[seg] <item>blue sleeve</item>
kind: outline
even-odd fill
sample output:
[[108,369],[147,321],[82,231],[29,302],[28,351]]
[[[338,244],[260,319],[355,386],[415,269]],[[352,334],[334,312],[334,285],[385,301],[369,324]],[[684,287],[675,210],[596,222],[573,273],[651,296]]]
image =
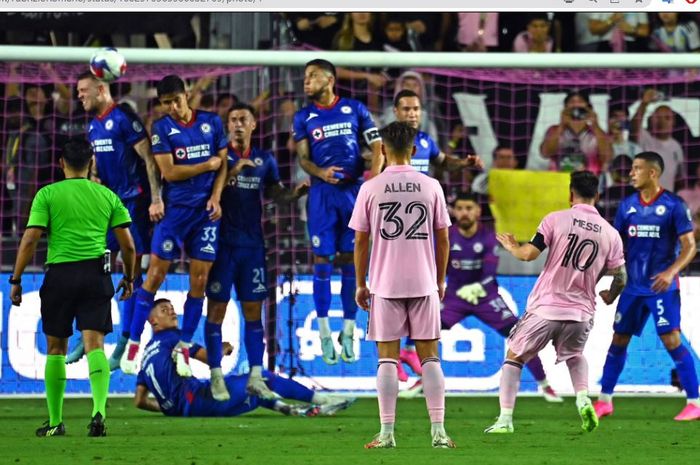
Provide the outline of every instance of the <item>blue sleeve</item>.
[[680,236],[689,232],[693,231],[692,215],[689,208],[687,206],[679,197],[673,209],[672,216],[677,236]]
[[624,213],[626,210],[626,204],[627,202],[623,200],[619,205],[616,214],[613,225],[615,229],[619,232],[622,237],[625,237],[625,224]]
[[[213,121],[214,133],[214,139],[216,146],[216,152],[228,146],[228,140],[225,132],[223,126],[221,119],[218,115],[214,115]],[[216,155],[215,153],[211,155]]]
[[361,103],[357,101],[357,108],[358,120],[360,131],[366,143],[369,145],[377,141],[381,140],[379,133],[368,109]]
[[292,133],[294,141],[298,142],[304,139],[307,139],[306,126],[304,118],[304,114],[302,110],[295,112],[292,128]]
[[153,155],[160,154],[172,154],[172,148],[170,145],[168,137],[164,127],[163,120],[158,120],[153,124],[152,131],[153,133],[151,137],[152,151]]
[[140,370],[137,375],[137,379],[136,384],[138,385],[142,385],[147,386],[146,377],[145,379],[145,374],[144,370]]
[[200,345],[196,343],[194,343],[189,349],[189,356],[190,358],[194,358],[198,351],[204,348]]
[[120,130],[124,141],[130,146],[132,146],[139,142],[147,136],[144,126],[135,114],[130,114],[126,112],[122,112],[123,116],[120,120]]
[[432,137],[428,137],[429,143],[429,159],[431,162],[436,159],[439,155],[440,154],[440,150],[435,142]]
[[277,163],[274,157],[270,155],[267,162],[267,167],[264,178],[264,184],[267,185],[280,184],[280,177]]

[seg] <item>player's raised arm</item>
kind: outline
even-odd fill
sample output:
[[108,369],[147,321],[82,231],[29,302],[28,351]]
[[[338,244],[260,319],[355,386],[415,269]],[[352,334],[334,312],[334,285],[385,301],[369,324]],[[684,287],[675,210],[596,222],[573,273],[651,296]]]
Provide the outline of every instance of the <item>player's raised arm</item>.
[[161,173],[155,161],[151,148],[150,140],[145,138],[133,145],[135,152],[145,161],[146,168],[151,194],[151,204],[149,207],[149,216],[152,222],[159,222],[164,216],[164,205],[161,196]]
[[[511,233],[498,233],[496,237],[498,241],[503,247],[506,250],[519,260],[524,261],[532,261],[538,258],[542,250],[544,250],[544,242],[542,249],[535,245],[534,242],[530,242],[520,245]],[[533,241],[537,240],[537,234],[533,240]]]

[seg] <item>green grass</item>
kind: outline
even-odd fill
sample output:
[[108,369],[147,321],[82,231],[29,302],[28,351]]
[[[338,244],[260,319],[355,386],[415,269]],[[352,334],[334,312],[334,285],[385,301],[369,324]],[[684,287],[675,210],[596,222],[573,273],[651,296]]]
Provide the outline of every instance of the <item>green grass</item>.
[[482,430],[491,424],[499,410],[497,398],[448,398],[446,428],[459,447],[455,450],[434,450],[430,447],[429,424],[423,399],[399,400],[396,433],[398,449],[364,451],[363,446],[378,431],[377,400],[364,399],[336,417],[314,418],[288,418],[262,409],[238,418],[170,418],[132,408],[131,399],[112,399],[108,411],[108,438],[89,438],[85,436],[91,404],[90,399],[67,399],[64,411],[68,437],[36,438],[33,431],[46,419],[45,403],[42,399],[19,400],[0,400],[0,464],[101,464],[188,465],[245,464],[284,465],[429,464],[433,465],[454,464],[587,464],[601,463],[617,465],[666,463],[681,464],[696,463],[700,444],[700,421],[685,423],[672,421],[685,402],[679,398],[616,398],[614,416],[602,420],[599,429],[592,433],[581,433],[579,419],[571,397],[563,404],[548,404],[539,398],[520,398],[515,413],[515,435],[485,435]]

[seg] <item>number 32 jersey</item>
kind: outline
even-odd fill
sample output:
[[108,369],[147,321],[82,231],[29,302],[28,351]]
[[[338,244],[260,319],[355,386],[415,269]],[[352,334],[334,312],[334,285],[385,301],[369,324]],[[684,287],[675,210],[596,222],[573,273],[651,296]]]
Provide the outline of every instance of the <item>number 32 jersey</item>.
[[428,296],[437,291],[437,280],[434,244],[436,231],[451,226],[442,189],[438,181],[425,175],[408,165],[388,166],[382,173],[366,182],[361,186],[349,225],[351,229],[369,233],[373,241],[369,272],[369,289],[372,294],[385,298],[408,298]]
[[543,244],[549,251],[544,268],[537,280],[527,302],[527,311],[549,320],[559,320],[584,322],[590,320],[594,315],[596,298],[595,287],[602,270],[616,268],[624,264],[623,245],[619,234],[597,211],[592,205],[576,204],[572,208],[548,214],[539,225],[536,236],[531,243],[539,248],[538,243]]

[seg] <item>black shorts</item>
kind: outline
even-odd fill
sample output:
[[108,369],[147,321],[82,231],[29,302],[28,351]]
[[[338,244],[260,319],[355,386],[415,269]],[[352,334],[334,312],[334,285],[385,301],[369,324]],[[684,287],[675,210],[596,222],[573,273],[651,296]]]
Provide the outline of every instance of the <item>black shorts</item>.
[[103,273],[102,264],[102,258],[91,260],[49,265],[40,291],[42,324],[44,333],[50,336],[62,338],[69,338],[73,332],[73,320],[75,319],[79,330],[94,330],[106,334],[112,332],[111,307],[111,300],[115,292],[111,276]]

